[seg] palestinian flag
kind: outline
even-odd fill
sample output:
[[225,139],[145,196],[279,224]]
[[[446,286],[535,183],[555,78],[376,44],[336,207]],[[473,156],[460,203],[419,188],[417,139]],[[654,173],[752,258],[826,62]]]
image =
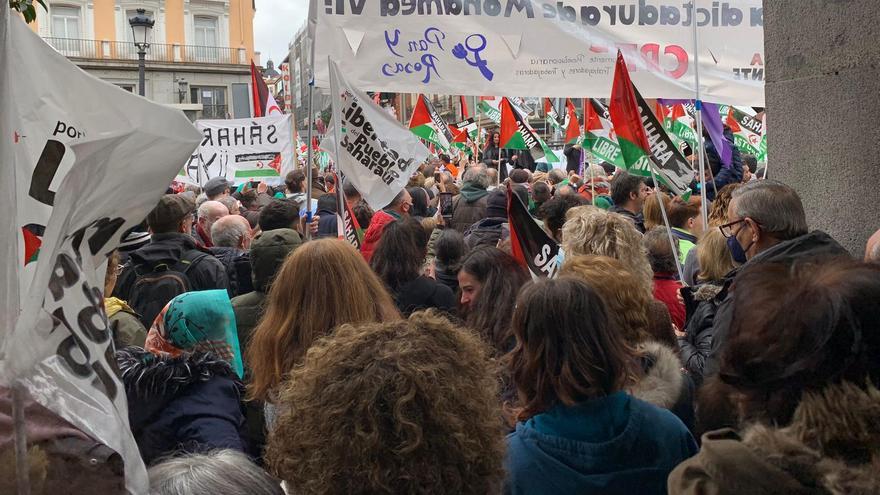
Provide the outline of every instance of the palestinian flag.
[[345,197],[340,179],[340,174],[334,173],[337,185],[335,192],[337,207],[337,228],[338,238],[346,240],[358,250],[360,250],[363,233]]
[[558,157],[552,152],[546,144],[531,127],[528,122],[506,97],[502,97],[500,104],[500,149],[518,149],[527,150],[535,161],[544,160],[550,163],[559,161]]
[[556,110],[552,104],[549,98],[544,98],[544,110],[546,117],[545,117],[547,122],[555,131],[562,132],[563,128],[559,121],[559,116]]
[[580,128],[577,118],[576,110],[570,98],[566,98],[566,114],[565,125],[566,131],[565,140],[566,144],[576,144],[579,140],[581,135]]
[[24,242],[24,264],[25,266],[32,262],[37,261],[42,242],[42,238],[45,232],[45,227],[37,224],[28,224],[21,228]]
[[416,135],[428,142],[433,144],[440,148],[444,151],[448,151],[454,137],[449,127],[424,94],[420,94],[413,112],[409,125],[410,130]]
[[510,233],[512,255],[520,264],[528,269],[533,279],[544,278],[554,278],[559,267],[558,262],[559,246],[536,222],[528,212],[527,208],[513,191],[508,183],[508,218]]
[[597,99],[586,100],[584,121],[585,135],[583,143],[584,148],[599,162],[608,162],[619,168],[625,168],[619,146],[610,121],[610,115],[607,108]]
[[694,176],[693,170],[663,129],[657,118],[632,83],[622,53],[618,51],[610,104],[611,117],[621,150],[625,167],[630,173],[650,177],[652,166],[659,180],[669,187],[678,196],[686,193]]

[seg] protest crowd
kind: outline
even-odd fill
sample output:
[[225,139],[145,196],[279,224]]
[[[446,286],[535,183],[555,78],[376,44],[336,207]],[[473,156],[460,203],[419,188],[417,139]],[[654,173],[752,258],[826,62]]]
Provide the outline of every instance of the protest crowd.
[[[720,187],[709,209],[710,227],[702,230],[698,196],[685,200],[643,178],[609,166],[592,165],[595,189],[573,171],[563,176],[513,164],[501,185],[491,181],[492,154],[482,161],[462,159],[457,178],[444,167],[447,156],[427,160],[386,207],[374,212],[352,185],[315,169],[311,185],[301,169],[287,174],[285,185],[233,184],[221,178],[163,196],[141,225],[129,230],[107,265],[104,300],[129,408],[130,427],[149,472],[151,493],[693,493],[876,493],[880,486],[876,473],[878,390],[880,270],[876,237],[860,263],[825,233],[811,230],[798,194],[785,184],[755,175],[743,180],[739,158],[733,164],[734,181]],[[31,400],[27,407],[28,428],[38,432],[29,462],[42,493],[71,486],[106,494],[122,489],[118,456]],[[512,254],[512,203],[517,201],[561,248],[556,278],[535,280]],[[363,240],[360,251],[337,235],[336,187],[341,187],[348,211],[355,212]],[[301,213],[309,186],[318,205],[311,223]],[[653,210],[663,200],[676,244]],[[440,197],[451,193],[452,211],[442,211]],[[685,281],[679,280],[676,264],[685,268]]]
[[[179,111],[158,112],[148,141],[190,160],[173,179],[140,167],[130,180],[156,191],[115,193],[113,186],[82,179],[107,168],[151,151],[132,134],[71,145],[76,157],[64,179],[45,179],[45,151],[33,173],[27,199],[47,212],[42,222],[13,227],[23,234],[24,269],[33,282],[14,302],[35,312],[21,316],[0,346],[0,370],[12,377],[0,387],[0,493],[70,494],[235,495],[366,494],[765,494],[880,494],[880,230],[854,255],[814,223],[797,190],[768,173],[768,158],[747,152],[736,121],[764,124],[762,107],[753,113],[677,99],[647,104],[630,79],[623,53],[618,51],[611,98],[582,100],[580,118],[570,98],[546,143],[530,125],[524,103],[505,96],[483,106],[486,117],[449,125],[420,94],[408,129],[346,79],[335,61],[328,61],[334,128],[303,147],[304,156],[283,165],[280,151],[258,170],[198,168],[188,150],[212,132],[187,123]],[[689,127],[707,106],[712,117],[698,133]],[[468,58],[454,55],[486,74],[486,60]],[[22,333],[53,343],[46,353]],[[119,90],[107,96],[149,104]],[[166,172],[180,170],[176,163],[153,164]]]

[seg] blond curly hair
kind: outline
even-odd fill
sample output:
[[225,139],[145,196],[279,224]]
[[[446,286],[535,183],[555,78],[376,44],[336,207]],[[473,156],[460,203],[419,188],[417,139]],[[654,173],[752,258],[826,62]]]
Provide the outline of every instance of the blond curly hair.
[[642,236],[630,220],[621,215],[591,206],[582,206],[570,209],[566,215],[566,221],[562,228],[562,245],[566,257],[581,255],[594,255],[607,256],[618,260],[639,279],[641,289],[648,297],[652,297],[653,289],[653,273],[642,240]]
[[292,493],[313,494],[362,493],[446,493],[481,494],[498,492],[503,476],[504,439],[498,395],[497,365],[490,357],[489,349],[476,335],[455,326],[439,314],[432,311],[415,313],[407,320],[383,323],[339,326],[332,335],[318,340],[281,388],[278,404],[279,415],[269,438],[266,457],[272,473],[286,481]]

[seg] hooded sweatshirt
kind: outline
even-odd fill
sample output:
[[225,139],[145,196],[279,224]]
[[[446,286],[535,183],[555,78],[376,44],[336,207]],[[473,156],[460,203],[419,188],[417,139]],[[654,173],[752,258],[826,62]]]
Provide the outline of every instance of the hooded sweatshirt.
[[489,193],[486,189],[472,182],[465,182],[460,191],[460,193],[453,201],[453,212],[451,226],[456,230],[463,233],[472,225],[487,216],[486,210],[487,206],[487,197]]
[[506,467],[508,475],[503,492],[511,494],[566,494],[570,493],[635,494],[666,494],[666,478],[676,465],[697,453],[697,444],[684,425],[672,413],[634,398],[622,391],[608,396],[594,399],[570,407],[561,405],[518,424],[515,431],[507,436],[508,452]]

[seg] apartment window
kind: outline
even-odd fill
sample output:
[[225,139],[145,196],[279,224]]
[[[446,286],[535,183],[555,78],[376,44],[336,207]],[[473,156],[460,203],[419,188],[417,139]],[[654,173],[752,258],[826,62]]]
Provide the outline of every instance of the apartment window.
[[226,87],[191,87],[191,103],[199,103],[203,106],[200,118],[205,119],[223,119],[227,118],[228,109],[226,95]]
[[80,9],[76,7],[60,6],[53,5],[51,9],[52,29],[52,37],[72,39],[80,39]]
[[129,92],[134,93],[135,91],[135,86],[134,84],[122,83],[113,83],[117,86]]
[[200,46],[213,47],[218,46],[217,41],[218,38],[217,33],[217,17],[196,16],[194,19],[194,26],[195,44]]

